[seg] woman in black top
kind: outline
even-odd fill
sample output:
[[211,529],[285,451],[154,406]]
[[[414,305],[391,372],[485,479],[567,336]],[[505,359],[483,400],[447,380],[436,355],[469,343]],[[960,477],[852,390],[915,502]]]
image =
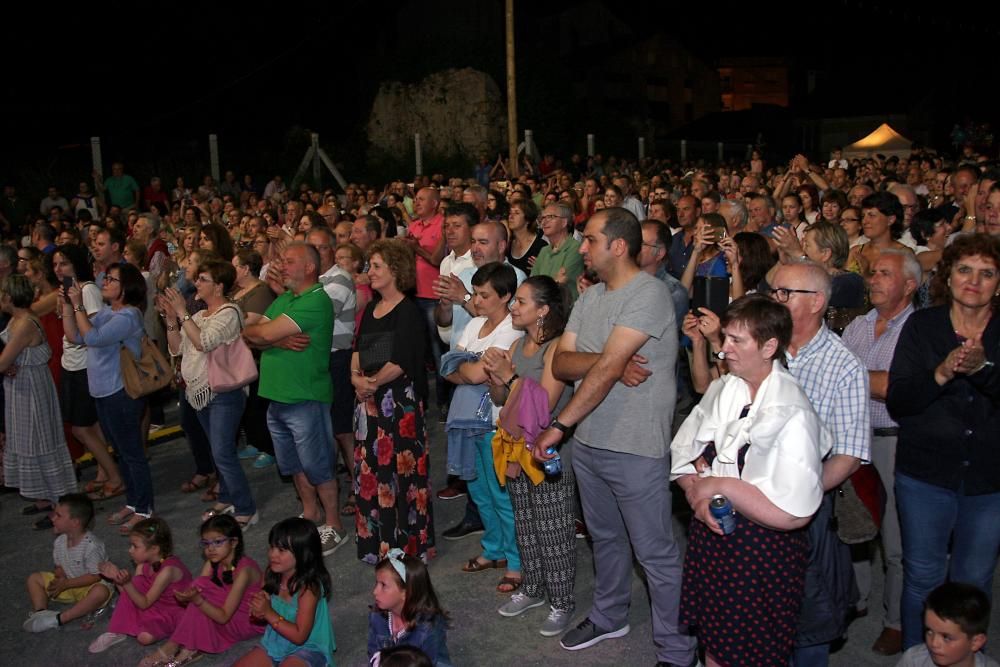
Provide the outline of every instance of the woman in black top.
[[984,234],[962,235],[945,249],[931,292],[940,305],[913,313],[901,331],[890,370],[886,404],[891,415],[899,424],[895,484],[905,558],[902,602],[903,650],[923,640],[922,605],[928,593],[947,579],[972,583],[987,591],[991,590],[1000,542],[1000,449],[996,446],[1000,424],[1000,373],[993,364],[1000,360],[1000,318],[996,317],[1000,300],[1000,240]]
[[531,199],[516,199],[511,202],[508,221],[508,227],[511,237],[507,252],[507,259],[508,263],[520,269],[526,274],[530,274],[534,262],[542,248],[549,244],[538,234],[537,221],[539,213],[538,208]]

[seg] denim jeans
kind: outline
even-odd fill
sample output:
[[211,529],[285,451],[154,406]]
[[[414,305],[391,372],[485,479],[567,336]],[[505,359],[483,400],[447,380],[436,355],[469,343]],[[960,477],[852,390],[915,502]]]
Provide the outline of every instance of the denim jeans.
[[825,667],[829,664],[830,644],[818,644],[818,645],[796,648],[793,650],[792,667]]
[[[904,573],[901,612],[904,650],[923,642],[923,603],[929,593],[947,580],[976,585],[991,597],[993,574],[997,564],[997,555],[1000,548],[1000,493],[966,496],[961,489],[954,491],[922,482],[897,472],[895,479],[896,498],[902,535]],[[948,557],[949,537],[952,545],[950,563]]]
[[242,388],[228,392],[216,394],[210,403],[197,413],[198,420],[208,437],[219,480],[219,502],[235,505],[235,514],[239,516],[252,516],[257,510],[244,472],[236,453],[237,432],[246,401],[246,397]]
[[126,488],[126,505],[138,514],[149,515],[153,510],[153,489],[150,469],[143,448],[140,436],[141,420],[146,402],[145,398],[133,399],[122,389],[112,395],[95,399],[99,422],[107,439],[117,452],[122,479]]
[[284,475],[304,473],[309,483],[318,486],[333,479],[331,465],[333,450],[333,435],[329,404],[316,401],[306,401],[295,403],[272,401],[268,408],[268,426],[272,436],[279,471]]
[[205,431],[200,422],[197,411],[193,408],[187,400],[183,389],[180,389],[179,410],[180,424],[195,462],[195,474],[205,476],[215,473],[215,466],[212,459],[211,446]]

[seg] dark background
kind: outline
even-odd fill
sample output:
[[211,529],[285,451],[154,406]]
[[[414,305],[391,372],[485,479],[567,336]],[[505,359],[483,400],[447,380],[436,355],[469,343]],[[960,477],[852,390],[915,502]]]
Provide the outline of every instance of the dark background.
[[[0,47],[3,60],[0,137],[4,147],[0,176],[33,190],[52,178],[67,192],[90,171],[90,136],[101,136],[106,172],[112,159],[123,159],[137,179],[160,172],[169,186],[178,173],[194,183],[208,170],[207,134],[219,134],[222,169],[253,173],[261,183],[277,172],[291,175],[308,146],[308,131],[319,131],[324,148],[354,181],[368,177],[363,128],[381,80],[417,81],[428,73],[448,67],[472,67],[486,71],[505,90],[503,1],[347,2],[240,3],[169,3],[152,8],[119,1],[101,4],[8,6]],[[808,116],[907,113],[916,109],[934,119],[932,143],[946,147],[952,124],[970,119],[993,122],[999,100],[995,53],[1000,34],[996,4],[958,3],[902,8],[884,2],[768,3],[642,3],[623,0],[603,4],[632,31],[625,41],[661,33],[673,36],[708,63],[725,56],[761,55],[786,57],[791,64],[792,114]],[[591,117],[585,100],[574,99],[568,82],[602,55],[601,51],[559,54],[547,48],[552,16],[578,3],[517,1],[519,126],[533,128],[556,153],[583,152],[582,138],[596,126],[604,138],[616,134],[612,119]],[[816,89],[805,95],[803,81],[807,71],[815,73]],[[629,150],[612,139],[601,145]]]

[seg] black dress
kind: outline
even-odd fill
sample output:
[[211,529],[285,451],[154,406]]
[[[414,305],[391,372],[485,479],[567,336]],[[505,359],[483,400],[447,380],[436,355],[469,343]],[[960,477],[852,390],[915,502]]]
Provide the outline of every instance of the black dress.
[[[804,590],[809,548],[808,538],[804,530],[784,532],[763,527],[736,513],[736,532],[723,536],[713,533],[700,520],[692,519],[688,545],[684,563],[681,599],[680,622],[689,626],[697,636],[702,647],[723,666],[787,666],[790,662]],[[747,450],[751,445],[747,444],[739,451],[738,464],[741,473]],[[706,460],[714,457],[714,446],[705,451]]]

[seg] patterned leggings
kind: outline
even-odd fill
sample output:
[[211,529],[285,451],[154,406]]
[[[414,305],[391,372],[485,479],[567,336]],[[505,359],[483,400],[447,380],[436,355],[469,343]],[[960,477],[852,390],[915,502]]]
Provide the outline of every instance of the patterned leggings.
[[516,538],[521,557],[524,593],[539,599],[547,594],[552,607],[572,614],[575,608],[574,586],[576,570],[576,549],[573,505],[575,493],[575,482],[571,466],[565,465],[559,478],[547,478],[536,486],[522,473],[515,479],[507,479],[506,484],[514,512]]

